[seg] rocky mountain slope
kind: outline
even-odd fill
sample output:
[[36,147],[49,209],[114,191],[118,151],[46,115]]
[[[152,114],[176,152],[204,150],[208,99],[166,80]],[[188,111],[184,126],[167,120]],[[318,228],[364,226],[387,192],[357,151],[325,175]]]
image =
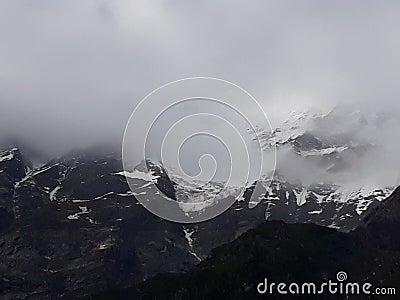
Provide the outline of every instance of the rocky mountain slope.
[[[198,265],[196,269],[188,273],[161,274],[132,288],[95,295],[89,299],[264,299],[269,296],[275,299],[398,299],[400,276],[400,251],[398,234],[396,233],[400,220],[400,187],[386,201],[370,213],[365,227],[361,227],[350,233],[345,233],[311,224],[286,224],[280,221],[267,222],[245,233],[231,243],[216,248],[207,259]],[[392,287],[391,295],[345,295],[325,293],[319,295],[279,294],[275,291],[274,295],[265,295],[257,293],[257,285],[266,278],[271,282],[296,283],[300,285],[305,282],[320,284],[330,279],[337,282],[336,276],[338,272],[346,272],[348,282],[363,284],[367,282],[372,284],[372,294],[375,287]]]

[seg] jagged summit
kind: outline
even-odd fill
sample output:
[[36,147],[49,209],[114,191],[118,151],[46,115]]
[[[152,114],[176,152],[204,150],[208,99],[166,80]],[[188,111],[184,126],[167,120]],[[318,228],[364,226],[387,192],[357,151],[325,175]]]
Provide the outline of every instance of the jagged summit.
[[27,158],[23,156],[19,148],[14,147],[9,150],[0,152],[0,176],[7,177],[9,181],[15,182],[20,179],[24,177],[26,173],[31,167],[31,163]]
[[293,146],[296,153],[300,155],[310,155],[308,151],[315,151],[311,154],[327,155],[333,153],[335,148],[342,151],[348,148],[359,146],[359,143],[369,144],[372,141],[362,140],[356,135],[369,126],[378,126],[377,115],[368,115],[363,113],[359,110],[353,111],[340,107],[336,107],[327,113],[323,112],[308,111],[302,112],[292,112],[287,120],[273,130],[272,133],[264,132],[264,129],[259,128],[257,132],[265,149],[275,146],[279,147],[284,146]]

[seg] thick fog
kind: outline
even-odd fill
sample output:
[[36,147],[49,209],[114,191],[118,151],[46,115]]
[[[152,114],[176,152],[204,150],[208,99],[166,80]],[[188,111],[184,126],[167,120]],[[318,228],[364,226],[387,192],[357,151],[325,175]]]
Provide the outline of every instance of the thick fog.
[[388,151],[379,154],[386,163],[381,163],[377,160],[357,161],[360,165],[355,167],[363,173],[379,169],[383,174],[388,163],[395,169],[399,164],[396,153],[399,148],[398,117],[400,113],[400,3],[396,1],[216,1],[86,1],[15,0],[0,2],[0,139],[13,138],[49,155],[59,155],[71,149],[109,141],[120,144],[126,123],[136,104],[153,90],[166,83],[182,78],[196,76],[207,76],[225,79],[243,87],[261,103],[274,126],[278,126],[293,110],[302,111],[318,107],[324,109],[340,104],[390,117],[391,123],[385,123],[385,133],[373,132]]

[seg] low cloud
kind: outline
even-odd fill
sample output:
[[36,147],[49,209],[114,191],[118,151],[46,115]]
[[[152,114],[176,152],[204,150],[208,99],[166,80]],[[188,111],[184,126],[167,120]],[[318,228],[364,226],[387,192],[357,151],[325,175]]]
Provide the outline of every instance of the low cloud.
[[[332,107],[339,103],[370,110],[398,115],[400,90],[398,84],[400,65],[400,20],[398,14],[400,3],[396,1],[359,1],[322,3],[318,1],[253,1],[249,3],[230,1],[173,2],[167,1],[36,1],[1,1],[0,6],[0,138],[15,137],[50,155],[61,154],[71,149],[109,140],[120,143],[126,123],[135,105],[152,90],[168,82],[181,78],[200,75],[222,78],[238,84],[253,94],[262,104],[274,125],[278,125],[293,110],[303,110],[313,107]],[[391,157],[391,151],[399,148],[397,128],[389,133],[394,136],[385,158]]]

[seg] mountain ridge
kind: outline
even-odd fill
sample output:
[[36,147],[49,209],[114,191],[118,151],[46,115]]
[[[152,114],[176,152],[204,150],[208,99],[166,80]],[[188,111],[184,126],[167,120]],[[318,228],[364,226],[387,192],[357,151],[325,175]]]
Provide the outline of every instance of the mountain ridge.
[[[345,271],[349,281],[360,283],[368,282],[375,286],[393,287],[399,291],[400,273],[400,248],[393,249],[390,243],[376,243],[369,234],[386,234],[387,226],[377,226],[382,219],[378,220],[373,228],[361,228],[349,233],[345,233],[332,229],[312,224],[287,224],[281,221],[270,221],[251,229],[232,242],[218,247],[212,251],[208,257],[191,272],[178,274],[168,273],[159,275],[128,289],[111,291],[94,295],[86,299],[156,299],[161,297],[165,299],[265,299],[265,295],[257,293],[257,284],[267,278],[271,282],[294,282],[300,284],[304,282],[312,282],[316,284],[335,278],[337,273]],[[344,299],[364,299],[365,295],[335,295],[327,293],[320,295],[285,295],[273,294],[274,299]],[[400,187],[372,213],[371,217],[386,206],[397,205],[400,200]],[[389,241],[398,245],[398,239],[395,232]],[[396,299],[396,294],[382,296],[382,299]],[[395,222],[400,223],[400,211],[397,209]]]

